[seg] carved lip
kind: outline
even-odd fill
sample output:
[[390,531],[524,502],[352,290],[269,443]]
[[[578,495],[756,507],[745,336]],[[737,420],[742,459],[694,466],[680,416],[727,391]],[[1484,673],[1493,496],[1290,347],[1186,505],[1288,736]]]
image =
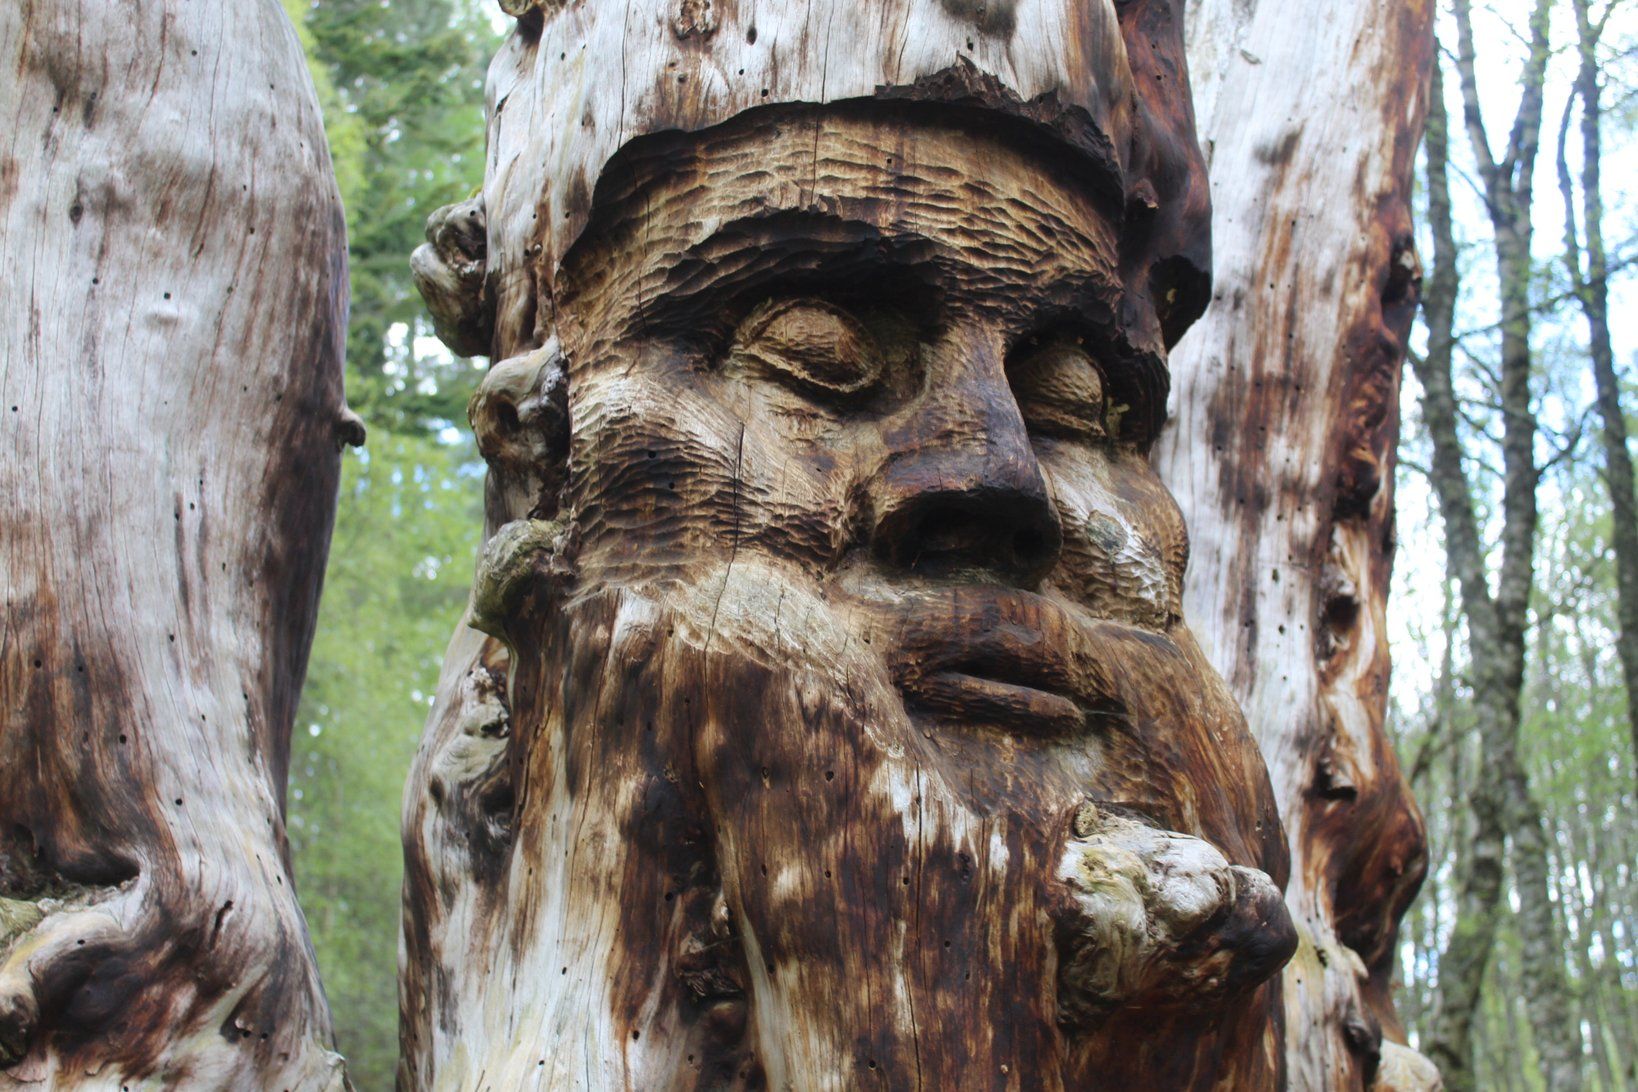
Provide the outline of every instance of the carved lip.
[[1076,732],[1085,725],[1085,712],[1072,698],[1055,692],[970,672],[947,671],[901,681],[901,690],[912,707],[966,722],[993,723],[1024,730],[1033,734],[1058,735]]
[[1122,710],[1104,671],[1095,668],[1097,642],[1059,605],[1041,595],[990,585],[961,585],[922,590],[893,604],[890,661],[894,680],[912,709],[962,723],[994,725],[1023,734],[1042,736],[1071,735],[1087,731],[1089,716],[1118,714]]

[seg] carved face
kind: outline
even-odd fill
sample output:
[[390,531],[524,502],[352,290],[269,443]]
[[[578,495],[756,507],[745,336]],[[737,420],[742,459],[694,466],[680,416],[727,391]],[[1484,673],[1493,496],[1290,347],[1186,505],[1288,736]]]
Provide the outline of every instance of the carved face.
[[[1248,993],[1289,955],[1289,926],[1267,872],[1283,880],[1283,844],[1261,761],[1238,712],[1179,618],[1186,529],[1145,455],[1164,408],[1165,362],[1154,317],[1133,306],[1119,271],[1120,223],[1069,157],[937,118],[831,112],[768,113],[626,154],[606,173],[592,222],[559,278],[556,324],[568,364],[569,474],[562,517],[575,531],[574,581],[546,632],[516,640],[518,723],[538,722],[528,782],[552,788],[520,809],[519,845],[576,898],[620,906],[595,967],[579,966],[631,1027],[627,1066],[657,1080],[682,1059],[631,1060],[647,1022],[700,1022],[701,1057],[745,1082],[761,1071],[775,1088],[817,1073],[849,1087],[875,1072],[891,1087],[972,1085],[1119,1086],[1123,1071],[1170,1069],[1177,1087],[1226,1076],[1211,1061],[1214,1035],[1262,1035],[1265,999]],[[624,849],[588,866],[588,828]],[[587,958],[585,944],[561,942],[545,963]]]

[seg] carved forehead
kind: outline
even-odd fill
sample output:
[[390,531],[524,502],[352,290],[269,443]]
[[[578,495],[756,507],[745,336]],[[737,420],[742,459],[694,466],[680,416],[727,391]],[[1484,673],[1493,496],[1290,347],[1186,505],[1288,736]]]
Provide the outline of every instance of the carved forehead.
[[561,317],[608,330],[641,309],[648,318],[696,311],[706,318],[740,293],[758,294],[815,280],[825,287],[933,293],[943,305],[1012,313],[1025,323],[1044,306],[1107,322],[1118,310],[1117,240],[1109,206],[1079,168],[995,134],[936,120],[809,110],[758,112],[702,134],[670,134],[630,145],[605,173],[587,230],[566,261],[560,283]]
[[[516,160],[493,165],[485,192],[490,221],[507,239],[524,237],[541,206],[549,210],[543,242],[555,265],[584,225],[591,188],[606,163],[627,142],[655,132],[703,130],[753,108],[784,103],[831,103],[894,94],[943,99],[975,95],[1018,105],[1052,103],[1052,113],[1075,117],[1077,134],[1101,142],[1113,159],[1125,159],[1122,138],[1131,126],[1133,80],[1114,0],[893,0],[812,0],[800,5],[760,5],[744,0],[697,4],[580,0],[535,4],[491,64],[489,79],[490,148]],[[512,176],[545,183],[545,192],[519,192],[506,186]],[[975,78],[949,86],[950,70],[968,70]]]

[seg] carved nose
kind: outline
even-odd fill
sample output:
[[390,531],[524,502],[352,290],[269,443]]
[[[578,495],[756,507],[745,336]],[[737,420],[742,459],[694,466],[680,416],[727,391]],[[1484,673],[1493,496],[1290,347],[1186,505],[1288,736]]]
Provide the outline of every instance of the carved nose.
[[987,571],[1015,585],[1034,587],[1054,564],[1061,544],[1061,531],[1043,495],[1023,489],[989,485],[962,489],[935,489],[912,494],[890,509],[877,523],[873,540],[877,555],[896,567],[918,571],[947,573],[968,570]]
[[1032,587],[1055,565],[1062,543],[1061,527],[1020,414],[1003,377],[997,384],[969,383],[953,385],[917,406],[897,441],[898,451],[873,484],[876,516],[871,545],[877,556],[894,567],[927,573],[981,572],[1017,586]]

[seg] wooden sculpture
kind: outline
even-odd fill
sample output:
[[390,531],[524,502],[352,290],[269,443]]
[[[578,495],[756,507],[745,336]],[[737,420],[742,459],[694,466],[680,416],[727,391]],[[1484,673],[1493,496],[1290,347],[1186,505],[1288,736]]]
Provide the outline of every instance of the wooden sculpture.
[[439,326],[457,347],[497,359],[471,407],[489,474],[489,538],[406,798],[405,1085],[415,1087],[1271,1088],[1281,1067],[1274,975],[1296,943],[1282,900],[1287,854],[1264,764],[1237,708],[1180,616],[1188,537],[1146,454],[1165,413],[1167,349],[1206,302],[1209,217],[1173,3],[827,3],[768,11],[687,0],[674,11],[516,3],[519,27],[490,72],[490,165],[481,198],[437,216],[416,265]]

